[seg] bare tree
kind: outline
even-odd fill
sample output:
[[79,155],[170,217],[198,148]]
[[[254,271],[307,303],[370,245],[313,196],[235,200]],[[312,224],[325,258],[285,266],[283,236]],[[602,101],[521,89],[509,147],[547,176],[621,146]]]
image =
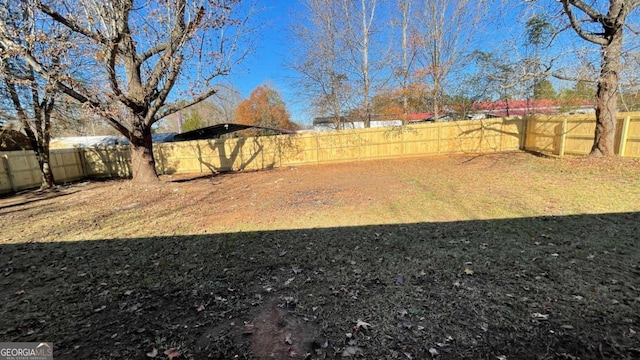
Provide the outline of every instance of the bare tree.
[[420,71],[432,88],[432,110],[437,121],[442,110],[442,98],[448,77],[454,70],[462,68],[463,61],[471,42],[487,10],[487,2],[468,0],[422,0],[420,9],[419,30],[421,45],[419,60],[422,66]]
[[[48,83],[34,70],[33,66],[14,53],[4,45],[0,43],[0,110],[0,115],[16,124],[26,135],[35,154],[41,174],[41,189],[47,189],[54,186],[55,182],[50,162],[49,146],[51,137],[52,121],[56,104],[62,100],[58,89]],[[1,1],[0,20],[5,24],[10,24],[15,31],[18,38],[22,39],[19,45],[25,48],[31,53],[36,55],[54,71],[64,71],[66,66],[61,59],[68,58],[69,39],[69,32],[41,18],[36,18],[34,13],[25,2],[7,0]],[[52,49],[42,42],[44,32],[50,37],[58,38],[58,46]]]
[[623,67],[624,69],[621,77],[619,102],[619,106],[625,111],[637,111],[640,107],[640,54],[636,52],[634,53],[627,53],[623,61]]
[[339,20],[342,25],[337,35],[342,37],[348,57],[348,71],[354,74],[357,80],[351,88],[359,90],[361,98],[361,105],[359,110],[360,116],[366,128],[370,127],[372,111],[372,93],[375,83],[379,81],[378,76],[384,57],[384,52],[375,44],[380,44],[379,39],[375,36],[380,34],[377,28],[380,20],[376,13],[380,4],[377,0],[343,0],[340,4]]
[[396,76],[399,77],[402,93],[403,124],[408,124],[409,95],[409,91],[411,84],[411,73],[416,55],[414,43],[409,41],[410,31],[409,33],[410,18],[412,0],[402,0],[398,2],[401,18],[401,34],[402,66],[401,68],[395,71]]
[[[25,0],[34,2],[30,6],[68,29],[79,37],[77,45],[85,61],[95,63],[95,83],[87,83],[71,72],[57,72],[23,44],[25,40],[6,22],[0,23],[0,45],[19,56],[52,85],[69,96],[89,107],[130,140],[131,146],[133,182],[152,182],[157,180],[151,135],[152,125],[164,117],[208,98],[217,91],[214,81],[219,77],[228,74],[232,66],[243,58],[246,50],[240,43],[248,15],[240,12],[240,0],[203,1],[189,0],[148,1],[139,3],[132,0]],[[181,91],[176,98],[189,99],[181,102],[169,103],[169,96],[175,88]],[[49,42],[54,43],[55,39],[49,38]]]
[[346,61],[345,46],[341,37],[340,10],[336,1],[330,0],[305,0],[305,15],[298,15],[298,20],[293,24],[292,33],[296,35],[293,41],[296,46],[296,56],[291,62],[290,66],[299,74],[294,81],[301,95],[308,99],[312,104],[317,115],[331,117],[334,121],[337,130],[342,128],[342,117],[351,98],[348,81],[348,76],[344,65]]
[[214,96],[211,97],[208,101],[214,106],[215,110],[212,116],[213,120],[217,123],[232,123],[236,122],[236,110],[238,106],[244,99],[238,90],[231,85],[220,85],[219,89]]
[[596,126],[594,143],[590,155],[610,156],[615,154],[614,144],[616,129],[617,99],[619,91],[620,74],[622,70],[621,61],[623,53],[623,37],[629,15],[640,6],[640,0],[616,0],[585,2],[581,0],[560,0],[563,11],[576,34],[585,41],[598,45],[601,51],[601,65],[597,82],[596,103]]

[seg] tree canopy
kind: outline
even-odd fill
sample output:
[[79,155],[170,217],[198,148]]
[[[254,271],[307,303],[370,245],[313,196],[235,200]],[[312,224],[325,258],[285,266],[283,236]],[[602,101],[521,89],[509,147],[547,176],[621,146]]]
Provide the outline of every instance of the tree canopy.
[[252,91],[248,99],[241,102],[238,106],[236,113],[237,122],[242,124],[294,130],[299,127],[291,121],[289,112],[278,91],[271,88],[267,85],[261,85]]

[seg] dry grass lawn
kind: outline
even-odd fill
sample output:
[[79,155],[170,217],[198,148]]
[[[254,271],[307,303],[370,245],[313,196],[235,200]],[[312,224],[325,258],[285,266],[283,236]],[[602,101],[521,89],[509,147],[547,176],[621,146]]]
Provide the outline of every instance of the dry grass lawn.
[[4,341],[53,341],[56,359],[167,359],[164,350],[177,349],[181,359],[318,359],[341,358],[391,359],[496,359],[632,359],[640,357],[640,161],[614,158],[546,158],[518,152],[476,156],[450,156],[301,167],[203,177],[165,176],[159,184],[139,189],[125,181],[85,182],[65,186],[52,193],[27,192],[0,199],[0,338]]

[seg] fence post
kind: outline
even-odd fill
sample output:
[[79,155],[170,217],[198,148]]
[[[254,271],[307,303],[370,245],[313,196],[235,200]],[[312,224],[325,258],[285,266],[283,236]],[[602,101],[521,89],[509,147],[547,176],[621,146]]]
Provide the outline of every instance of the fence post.
[[5,170],[6,168],[8,180],[11,188],[14,193],[17,192],[17,188],[13,178],[13,175],[10,167],[8,155],[6,155],[6,154],[2,156],[2,160],[4,164]]
[[480,154],[484,153],[483,152],[484,133],[484,124],[483,120],[480,120],[481,131],[480,144]]
[[529,121],[528,116],[523,116],[522,119],[522,132],[520,135],[520,149],[523,150],[527,150],[527,140]]
[[78,159],[83,180],[87,178],[89,175],[89,173],[87,169],[86,159],[84,155],[84,150],[81,149],[83,148],[76,148],[75,151]]
[[441,151],[440,145],[441,141],[441,133],[440,135],[441,125],[443,123],[437,123],[436,121],[437,127],[437,154],[439,155]]
[[624,156],[626,149],[626,144],[628,135],[630,119],[630,116],[626,116],[623,120],[623,121],[620,140],[619,149],[618,155],[622,157],[624,157]]
[[316,164],[318,164],[320,163],[319,152],[319,133],[317,132],[315,132],[314,135],[316,147]]
[[566,135],[567,129],[567,119],[566,116],[563,120],[561,130],[560,147],[559,152],[559,156],[564,156],[565,150]]
[[401,125],[401,130],[400,149],[400,156],[404,156],[405,152],[405,146],[404,141],[405,143],[404,136],[405,138],[404,134],[406,129],[405,125]]

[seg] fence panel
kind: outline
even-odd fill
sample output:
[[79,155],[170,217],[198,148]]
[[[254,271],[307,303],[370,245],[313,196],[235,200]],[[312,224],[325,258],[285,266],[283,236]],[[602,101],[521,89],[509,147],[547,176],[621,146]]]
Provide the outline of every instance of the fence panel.
[[[524,149],[525,119],[521,118],[506,118],[504,119],[495,121],[490,127],[493,131],[499,131],[501,132],[499,151],[512,151],[522,149]],[[500,124],[500,130],[497,130],[498,124]]]
[[471,121],[469,122],[449,122],[440,124],[439,149],[439,153],[446,153],[450,154],[471,152],[474,153],[480,153],[483,136],[483,124],[479,121]]
[[[587,115],[560,115],[531,117],[527,119],[527,127],[525,149],[558,155],[568,155],[584,155],[589,153],[593,145],[595,129],[595,114]],[[617,154],[620,149],[624,149],[624,154],[619,154],[626,157],[640,157],[640,113],[619,113],[617,117],[616,135],[614,145]],[[628,130],[623,140],[622,130],[625,117],[629,117]],[[621,145],[624,140],[624,146]]]
[[3,153],[7,156],[6,158],[14,190],[21,190],[41,186],[41,177],[38,163],[35,154],[30,150],[21,150]]
[[624,154],[620,154],[626,157],[640,158],[640,115],[629,118],[627,135]]
[[281,159],[282,166],[291,166],[298,165],[315,164],[318,162],[317,151],[318,141],[315,133],[307,133],[296,136],[286,135],[281,135],[274,137],[279,139],[278,149]]
[[83,168],[83,164],[80,155],[80,151],[77,149],[56,149],[50,151],[50,156],[51,168],[56,182],[68,182],[83,179],[86,175]]
[[411,125],[401,129],[403,142],[403,156],[429,155],[435,155],[440,153],[440,124],[422,124],[418,125]]
[[123,178],[131,176],[131,167],[129,146],[112,146],[110,147],[101,147],[81,148],[79,152],[80,157],[84,164],[84,169],[87,176],[97,178],[114,178],[119,177]]
[[557,154],[559,150],[559,147],[557,143],[556,138],[560,132],[561,120],[549,120],[545,119],[527,118],[526,140],[525,149],[535,151],[546,153],[552,153]]
[[360,149],[361,139],[358,130],[342,130],[344,131],[332,132],[326,132],[318,133],[317,137],[318,145],[318,163],[329,163],[353,161],[360,160]]
[[[585,155],[589,153],[593,145],[595,128],[595,121],[588,119],[582,119],[566,118],[566,124],[564,154],[567,155]],[[560,127],[560,132],[556,135],[561,136],[562,132]]]
[[11,192],[15,190],[12,184],[12,180],[10,176],[8,164],[8,154],[0,151],[0,194],[7,193]]

